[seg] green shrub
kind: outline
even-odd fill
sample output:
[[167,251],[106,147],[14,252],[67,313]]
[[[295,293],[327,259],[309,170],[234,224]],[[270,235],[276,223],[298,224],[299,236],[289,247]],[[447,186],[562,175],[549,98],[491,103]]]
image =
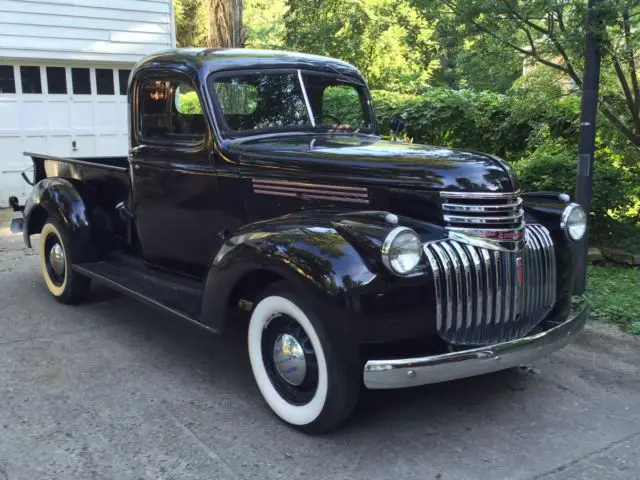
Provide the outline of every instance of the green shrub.
[[[523,191],[556,191],[569,193],[573,198],[575,190],[577,166],[577,156],[574,148],[562,141],[550,141],[541,145],[531,154],[513,164]],[[615,167],[606,157],[596,156],[593,179],[593,192],[591,226],[592,231],[597,235],[602,235],[610,230],[611,225],[608,219],[610,213],[627,209],[633,201],[632,193],[635,188],[632,176],[625,169]]]

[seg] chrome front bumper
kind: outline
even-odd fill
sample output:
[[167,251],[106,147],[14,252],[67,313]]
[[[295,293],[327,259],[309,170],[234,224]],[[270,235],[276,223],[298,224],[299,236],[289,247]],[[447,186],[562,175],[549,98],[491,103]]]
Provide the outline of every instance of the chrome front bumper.
[[442,382],[484,374],[518,366],[547,355],[567,345],[584,327],[589,314],[586,302],[581,310],[572,314],[565,322],[543,332],[508,342],[466,350],[431,356],[405,359],[371,360],[366,363],[363,376],[365,387],[372,389],[388,389],[409,387]]

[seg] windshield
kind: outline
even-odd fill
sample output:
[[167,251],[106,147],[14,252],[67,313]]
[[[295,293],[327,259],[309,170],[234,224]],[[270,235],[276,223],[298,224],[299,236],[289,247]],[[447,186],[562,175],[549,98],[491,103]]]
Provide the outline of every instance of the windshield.
[[372,117],[365,86],[341,74],[337,75],[296,71],[272,73],[267,72],[234,74],[215,77],[212,83],[213,89],[219,108],[219,112],[227,131],[243,134],[298,130],[337,130],[360,131],[370,134],[372,127]]

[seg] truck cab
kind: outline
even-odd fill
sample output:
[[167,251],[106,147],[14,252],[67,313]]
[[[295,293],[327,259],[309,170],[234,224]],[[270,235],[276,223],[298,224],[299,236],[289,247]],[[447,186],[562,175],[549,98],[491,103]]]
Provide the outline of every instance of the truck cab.
[[280,419],[304,432],[323,432],[338,426],[354,409],[360,388],[401,388],[445,381],[517,366],[568,344],[585,325],[587,310],[571,311],[572,247],[586,232],[586,214],[563,193],[520,191],[512,168],[491,154],[383,140],[380,136],[372,100],[364,78],[355,67],[335,59],[294,53],[237,49],[182,49],[147,56],[133,69],[128,86],[130,147],[128,158],[60,158],[34,153],[34,189],[23,207],[11,202],[24,213],[20,227],[28,246],[38,233],[42,274],[51,294],[62,303],[79,303],[87,297],[92,281],[98,281],[207,330],[219,334],[230,321],[246,323],[248,354],[255,380],[267,404]]

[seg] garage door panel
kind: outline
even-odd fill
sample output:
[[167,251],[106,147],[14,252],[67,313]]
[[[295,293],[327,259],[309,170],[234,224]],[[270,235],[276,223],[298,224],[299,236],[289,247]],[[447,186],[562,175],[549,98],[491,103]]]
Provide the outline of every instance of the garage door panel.
[[95,119],[96,117],[96,126],[98,130],[116,131],[118,123],[119,123],[117,105],[114,103],[99,102],[96,105]]
[[52,130],[70,130],[71,126],[71,109],[68,101],[56,101],[54,102],[49,102],[49,106],[48,110],[49,116],[49,128]]
[[[79,156],[97,156],[98,154],[96,150],[96,137],[93,135],[77,135],[75,136],[77,151],[74,152],[74,155]],[[103,156],[102,152],[99,152],[100,156]]]
[[127,139],[122,137],[124,135],[116,134],[111,135],[101,135],[96,138],[96,148],[100,156],[123,156],[127,155],[127,149],[123,147]]
[[47,140],[46,152],[52,155],[57,156],[72,156],[74,153],[72,147],[72,143],[73,139],[71,135],[51,135]]
[[23,140],[22,144],[23,144],[22,152],[43,153],[48,153],[47,150],[48,146],[47,141],[47,137],[44,135],[27,135]]
[[20,118],[20,124],[23,130],[28,131],[42,131],[48,129],[48,118],[47,105],[41,101],[33,100],[23,101],[22,106],[19,110]]
[[24,163],[22,157],[22,139],[18,137],[0,136],[0,172],[4,171],[21,169],[21,168]]
[[89,130],[93,131],[94,127],[94,104],[89,100],[88,102],[72,102],[70,106],[72,113],[72,128],[75,130]]
[[0,135],[4,133],[16,133],[20,131],[19,114],[19,105],[17,100],[8,100],[6,101],[0,101]]

